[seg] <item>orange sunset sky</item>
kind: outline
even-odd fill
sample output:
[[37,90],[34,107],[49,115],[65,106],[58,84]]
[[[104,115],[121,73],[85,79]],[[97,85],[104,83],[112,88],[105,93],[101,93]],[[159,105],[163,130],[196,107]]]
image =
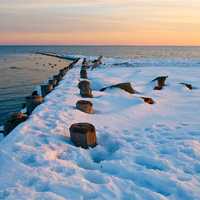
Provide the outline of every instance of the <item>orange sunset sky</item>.
[[102,45],[192,45],[200,45],[200,0],[0,0],[0,44],[68,44],[85,45],[83,44],[93,45],[97,44]]

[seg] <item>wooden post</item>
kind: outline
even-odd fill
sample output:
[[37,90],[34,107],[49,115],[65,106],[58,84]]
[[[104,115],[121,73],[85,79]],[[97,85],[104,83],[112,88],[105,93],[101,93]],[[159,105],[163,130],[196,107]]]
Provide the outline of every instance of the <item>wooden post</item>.
[[86,69],[82,68],[80,72],[80,78],[83,79],[88,79],[87,73]]
[[64,69],[62,69],[59,71],[59,76],[60,74],[63,78],[65,76],[66,72]]
[[57,80],[56,80],[52,79],[54,80],[49,80],[49,84],[54,86],[52,87],[55,88],[57,84]]
[[76,123],[78,124],[73,124],[70,128],[70,135],[71,141],[76,145],[74,146],[81,147],[87,149],[87,148],[92,147],[92,148],[96,146],[97,145],[96,132],[95,128],[92,124],[86,123]]
[[4,136],[6,136],[17,126],[21,123],[25,121],[27,118],[28,117],[24,114],[20,112],[18,113],[13,113],[6,121],[4,125],[4,133],[3,131]]
[[90,87],[90,82],[86,80],[82,80],[84,81],[80,81],[78,85],[78,86],[80,90],[80,95],[84,98],[92,98],[93,97],[91,88]]
[[27,115],[30,115],[35,108],[43,102],[43,97],[41,96],[28,96],[27,98],[26,96],[26,101]]
[[94,113],[93,106],[93,105],[90,101],[80,100],[76,103],[76,108],[81,111],[86,113],[90,114]]
[[157,81],[157,86],[154,87],[154,90],[162,90],[165,85],[165,82],[168,77],[169,76],[162,76],[158,77],[151,81],[154,81],[152,82]]
[[45,85],[41,85],[41,92],[43,97],[44,97],[48,94],[53,90],[53,85],[49,84]]
[[98,59],[94,60],[93,63],[92,70],[96,68],[97,67],[102,64],[102,60],[103,56],[99,56]]
[[53,78],[55,80],[57,80],[57,85],[62,79],[63,78],[59,75],[54,75]]
[[133,94],[140,93],[133,89],[133,88],[130,82],[125,82],[127,83],[121,83],[114,85],[110,85],[112,86],[105,87],[99,90],[101,91],[105,91],[106,89],[119,88],[131,94]]

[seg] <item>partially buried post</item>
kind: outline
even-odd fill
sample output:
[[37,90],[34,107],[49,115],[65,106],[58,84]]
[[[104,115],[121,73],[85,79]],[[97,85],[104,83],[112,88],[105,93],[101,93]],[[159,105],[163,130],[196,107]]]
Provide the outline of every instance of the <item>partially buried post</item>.
[[74,144],[75,146],[80,147],[87,149],[87,148],[92,147],[92,148],[96,146],[97,145],[96,132],[95,128],[92,124],[86,123],[79,123],[71,125],[70,129],[70,136],[71,140]]

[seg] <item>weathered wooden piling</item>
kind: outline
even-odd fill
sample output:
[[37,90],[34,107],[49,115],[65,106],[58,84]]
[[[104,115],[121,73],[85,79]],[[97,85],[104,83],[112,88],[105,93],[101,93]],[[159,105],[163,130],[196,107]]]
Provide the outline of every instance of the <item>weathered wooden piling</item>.
[[169,76],[162,76],[158,77],[151,81],[153,81],[153,82],[157,81],[157,86],[154,87],[154,90],[162,90],[165,85],[165,82],[168,77]]
[[66,70],[62,69],[60,70],[59,71],[59,76],[60,74],[63,78],[66,74]]
[[52,84],[54,89],[57,85],[57,80],[56,80],[52,79],[54,80],[49,80],[48,82],[51,86]]
[[3,131],[4,136],[6,136],[17,126],[21,123],[25,121],[27,118],[28,117],[24,114],[20,112],[18,113],[13,113],[6,121],[4,125],[4,133]]
[[141,97],[141,99],[143,99],[145,103],[153,105],[151,104],[155,104],[155,102],[152,98],[148,97]]
[[78,124],[73,124],[70,128],[70,137],[72,142],[73,142],[75,146],[80,147],[87,149],[87,148],[92,147],[92,148],[96,146],[97,145],[96,132],[95,128],[92,124],[86,123],[76,123]]
[[93,114],[94,113],[93,106],[93,105],[90,101],[80,100],[78,102],[77,100],[76,107],[77,109],[81,111],[89,114]]
[[68,72],[69,68],[68,70],[68,67],[67,67],[62,68],[66,71],[64,72]]
[[86,58],[84,58],[82,64],[82,68],[86,69],[89,68],[89,65]]
[[191,85],[193,84],[183,83],[183,82],[179,84],[183,85],[190,90],[193,90],[195,88]]
[[79,58],[78,58],[72,62],[68,67],[68,70],[72,69],[76,63],[81,59]]
[[83,79],[88,79],[87,72],[85,68],[82,68],[80,72],[80,78]]
[[62,79],[63,78],[59,75],[55,75],[54,74],[53,79],[57,81],[57,86],[58,84]]
[[87,80],[83,80],[79,82],[78,86],[80,90],[80,95],[84,98],[92,98],[93,97],[91,88],[90,87],[90,82]]
[[103,56],[100,56],[95,60],[93,62],[92,70],[96,68],[97,67],[102,64],[102,60]]
[[131,84],[132,83],[126,82],[128,83],[121,83],[114,85],[113,85],[106,87],[103,88],[99,91],[105,91],[107,89],[118,88],[123,90],[131,94],[140,93],[133,89],[133,88]]
[[43,97],[41,96],[28,96],[27,98],[26,96],[26,101],[27,115],[30,115],[35,108],[43,102]]
[[44,97],[48,94],[53,90],[53,85],[51,84],[43,84],[45,85],[41,85],[41,92],[43,97]]

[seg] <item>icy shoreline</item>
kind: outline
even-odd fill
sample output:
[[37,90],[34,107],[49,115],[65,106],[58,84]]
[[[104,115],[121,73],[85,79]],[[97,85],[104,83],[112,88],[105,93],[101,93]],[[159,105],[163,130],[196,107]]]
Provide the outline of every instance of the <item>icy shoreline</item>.
[[[199,132],[200,128],[198,117],[199,113],[199,89],[190,91],[178,83],[184,81],[188,81],[196,86],[200,85],[199,76],[200,68],[161,67],[133,68],[122,66],[114,66],[110,63],[92,71],[88,71],[88,76],[91,82],[94,96],[92,100],[95,111],[95,115],[89,115],[74,109],[76,101],[81,99],[77,86],[79,79],[80,64],[68,73],[58,87],[45,98],[45,102],[34,110],[33,115],[24,123],[19,126],[7,137],[0,144],[0,198],[5,199],[114,199],[130,199],[143,200],[148,199],[175,200],[198,200],[200,193],[200,136]],[[69,139],[69,130],[70,125],[79,122],[89,122],[95,125],[97,130],[98,146],[93,149],[85,150],[74,146]],[[109,85],[127,81],[132,83],[133,87],[146,96],[151,96],[156,102],[155,106],[146,104],[136,96],[117,89],[99,92],[102,87]],[[168,75],[167,86],[161,91],[154,91],[150,81],[160,75]]]

